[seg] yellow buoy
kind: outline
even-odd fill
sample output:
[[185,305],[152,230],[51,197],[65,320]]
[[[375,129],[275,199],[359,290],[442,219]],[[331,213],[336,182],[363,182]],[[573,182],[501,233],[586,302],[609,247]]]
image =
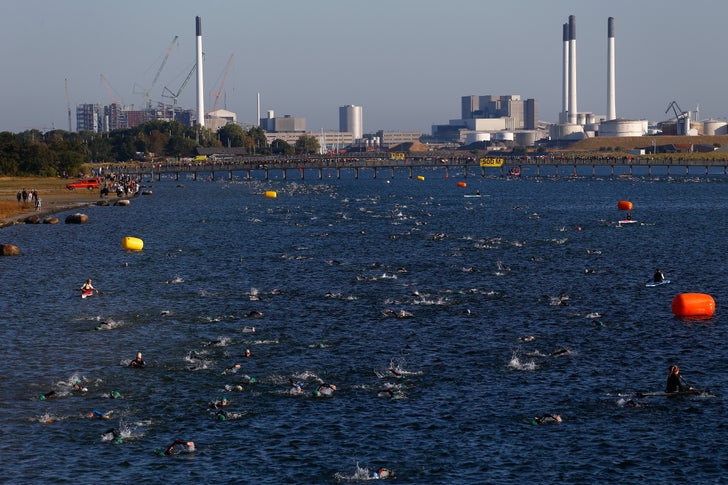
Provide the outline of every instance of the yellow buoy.
[[417,176],[417,180],[422,181],[426,180],[425,179],[425,177],[420,175],[421,176]]
[[266,198],[276,198],[277,196],[277,192],[273,191],[265,191],[265,194],[264,194]]
[[135,237],[128,236],[123,238],[122,243],[122,247],[127,250],[134,251],[141,251],[143,248],[143,240]]

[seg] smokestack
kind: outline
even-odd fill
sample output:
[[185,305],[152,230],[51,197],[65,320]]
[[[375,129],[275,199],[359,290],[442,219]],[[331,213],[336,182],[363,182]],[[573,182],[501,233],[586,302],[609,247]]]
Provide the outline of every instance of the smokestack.
[[563,58],[562,89],[562,112],[560,122],[564,123],[567,121],[569,108],[569,26],[566,22],[563,26]]
[[197,16],[196,19],[196,51],[197,73],[197,113],[198,123],[201,127],[205,126],[204,98],[203,75],[202,35],[201,28],[201,17]]
[[608,17],[608,45],[607,88],[607,120],[611,120],[616,119],[616,104],[615,71],[615,49],[614,26],[614,17]]
[[569,123],[576,124],[578,111],[577,106],[577,93],[576,70],[576,29],[575,16],[570,14],[569,19]]
[[260,127],[261,112],[260,105],[260,93],[257,93],[257,113],[256,126]]

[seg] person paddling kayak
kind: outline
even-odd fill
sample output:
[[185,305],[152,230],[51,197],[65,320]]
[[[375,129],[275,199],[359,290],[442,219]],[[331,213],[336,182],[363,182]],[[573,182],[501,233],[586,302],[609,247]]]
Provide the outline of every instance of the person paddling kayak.
[[685,385],[677,365],[673,365],[670,369],[670,372],[667,381],[665,392],[670,393],[691,391],[695,388]]
[[92,293],[97,293],[98,295],[98,290],[93,287],[91,278],[88,278],[86,282],[80,289],[82,293],[83,296],[94,294]]

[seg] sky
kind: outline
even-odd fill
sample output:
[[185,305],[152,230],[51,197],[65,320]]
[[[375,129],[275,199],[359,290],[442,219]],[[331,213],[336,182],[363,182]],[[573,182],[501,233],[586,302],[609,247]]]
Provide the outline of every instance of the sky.
[[[278,116],[304,117],[308,131],[338,130],[338,107],[351,104],[362,106],[364,131],[431,131],[431,127],[460,117],[460,97],[470,95],[517,95],[538,100],[538,119],[555,123],[561,108],[562,26],[574,14],[577,26],[577,88],[579,112],[606,113],[607,47],[607,18],[615,17],[616,89],[617,117],[661,121],[674,117],[665,111],[673,100],[684,112],[699,109],[699,119],[728,118],[728,27],[728,3],[724,0],[512,0],[371,0],[363,1],[343,0],[128,0],[115,2],[94,0],[3,0],[4,13],[0,18],[0,38],[4,44],[0,75],[0,131],[68,129],[66,79],[75,130],[75,104],[89,103],[110,104],[113,99],[100,79],[102,74],[123,104],[144,107],[147,98],[139,92],[149,88],[168,51],[169,55],[150,96],[153,103],[172,101],[161,96],[164,86],[176,93],[195,62],[195,16],[202,17],[206,111],[214,106],[213,92],[220,92],[219,107],[236,112],[240,122],[256,123],[258,92],[263,116],[269,108]],[[180,95],[178,105],[195,110],[196,79],[194,75]]]

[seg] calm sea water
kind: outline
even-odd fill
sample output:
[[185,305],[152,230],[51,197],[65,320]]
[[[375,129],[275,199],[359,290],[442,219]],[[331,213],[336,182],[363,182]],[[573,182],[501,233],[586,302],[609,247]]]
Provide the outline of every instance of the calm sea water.
[[[724,175],[641,178],[459,178],[431,170],[418,182],[397,171],[393,179],[352,176],[279,180],[164,180],[145,183],[154,194],[133,199],[130,207],[88,207],[89,224],[16,226],[0,230],[0,242],[20,245],[23,256],[0,259],[3,288],[0,333],[0,447],[4,482],[113,483],[329,483],[362,480],[381,465],[395,470],[397,483],[450,483],[723,482],[728,476],[726,405],[728,340],[723,313],[728,290],[725,259],[728,237],[728,187]],[[678,320],[670,310],[674,295],[686,292],[709,293],[718,303],[715,317],[702,321]],[[688,383],[711,390],[715,397],[637,399],[636,393],[662,390],[671,364],[679,364]],[[195,442],[197,451],[168,457],[155,454],[176,439]],[[635,225],[618,226],[620,199],[633,201]],[[643,287],[658,266],[673,283],[657,288]],[[81,300],[77,288],[90,276],[102,294]],[[142,238],[145,250],[127,253],[120,245],[124,235]],[[547,412],[561,415],[563,423],[536,426],[530,420]],[[316,397],[311,393],[322,382],[337,385],[333,398]],[[218,419],[209,404],[226,396],[227,420]],[[289,379],[301,381],[304,395],[289,395]],[[112,427],[121,431],[121,444],[101,435]],[[126,367],[139,350],[148,367]],[[109,414],[106,420],[85,417],[94,409]],[[386,310],[411,314],[407,319],[387,316]],[[59,395],[44,401],[37,396],[53,389]],[[264,198],[264,190],[277,190],[278,198]],[[482,198],[462,197],[479,189]],[[77,380],[86,391],[69,389]],[[239,362],[237,373],[223,372]]]

